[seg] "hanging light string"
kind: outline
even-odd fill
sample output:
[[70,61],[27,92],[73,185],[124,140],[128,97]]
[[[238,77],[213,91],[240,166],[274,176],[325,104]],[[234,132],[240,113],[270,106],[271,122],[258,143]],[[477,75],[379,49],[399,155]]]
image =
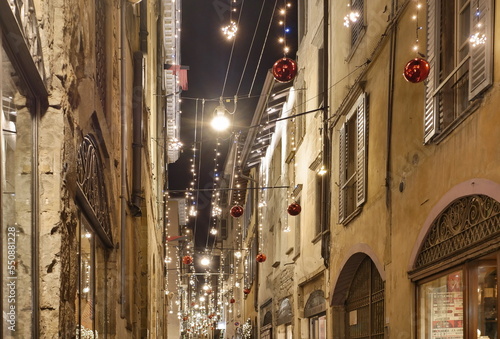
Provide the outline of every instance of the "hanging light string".
[[192,192],[196,189],[196,185],[198,178],[196,169],[197,159],[197,151],[199,151],[196,146],[197,144],[198,117],[198,108],[199,100],[196,100],[195,109],[195,120],[194,137],[194,141],[192,149],[193,155],[191,161],[191,166],[192,180],[190,184],[190,188],[191,190],[189,198],[191,200],[189,210],[187,215],[194,217],[197,215],[197,205],[198,197],[194,198]]
[[422,6],[421,3],[417,2],[416,5],[416,12],[413,16],[412,19],[415,20],[416,27],[415,30],[415,35],[416,35],[415,39],[415,43],[413,47],[413,51],[414,51],[419,55],[423,57],[425,56],[419,51],[419,31],[423,29],[423,28],[419,23],[419,12]]
[[279,21],[279,25],[283,26],[283,33],[282,37],[279,38],[279,42],[283,44],[283,56],[286,57],[288,52],[289,52],[289,48],[287,45],[287,34],[289,33],[289,29],[286,24],[287,14],[287,8],[291,8],[291,3],[288,3],[287,0],[284,0],[284,5],[282,9],[280,9],[280,13],[283,17],[283,19]]
[[[236,36],[233,40],[229,59],[224,80],[223,86],[221,94],[221,97],[223,97],[228,77],[229,71],[231,65],[234,49],[236,40]],[[239,15],[237,25],[239,25],[241,17],[241,15],[243,12],[244,0],[243,0]]]
[[[201,115],[200,132],[200,139],[199,143],[196,139],[196,131],[195,134],[195,138],[194,149],[198,143],[199,144],[198,151],[199,149],[198,169],[198,173],[201,173],[202,154],[204,154],[200,151],[202,150],[203,142],[203,130],[202,126],[204,125],[205,103],[205,100],[203,98],[202,103]],[[200,182],[198,179],[196,182],[196,190],[197,190],[195,202],[196,207],[198,206],[200,189]],[[193,239],[197,238],[196,237],[198,218],[198,213],[196,213],[195,217],[193,235]],[[198,119],[196,114],[196,116],[196,126]]]

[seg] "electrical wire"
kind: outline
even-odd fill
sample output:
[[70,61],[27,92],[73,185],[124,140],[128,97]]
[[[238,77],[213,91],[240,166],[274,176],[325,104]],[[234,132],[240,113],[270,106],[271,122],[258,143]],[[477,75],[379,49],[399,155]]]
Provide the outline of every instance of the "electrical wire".
[[247,56],[245,63],[240,80],[236,92],[236,96],[238,95],[244,76],[246,69],[250,56],[258,29],[259,25],[262,15],[266,0],[263,0],[262,3],[261,9],[259,15],[255,28],[254,32]]
[[272,22],[272,20],[274,16],[278,0],[275,0],[275,2],[272,13],[269,23],[265,38],[261,52],[254,76],[253,80],[252,81],[251,87],[248,94],[250,97],[256,78],[258,69],[259,69],[265,47],[269,34]]

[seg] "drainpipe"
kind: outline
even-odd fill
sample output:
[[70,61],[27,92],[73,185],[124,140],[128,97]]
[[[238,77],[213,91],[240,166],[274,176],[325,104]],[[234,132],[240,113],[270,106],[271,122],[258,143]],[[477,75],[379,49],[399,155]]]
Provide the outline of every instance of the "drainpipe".
[[[386,159],[386,176],[385,180],[386,192],[386,206],[390,211],[392,198],[391,193],[391,155],[392,133],[393,102],[394,82],[396,50],[396,31],[398,26],[395,22],[390,33],[390,44],[389,67],[388,91],[387,100],[388,111],[387,124],[386,151],[387,158]],[[391,21],[394,20],[396,0],[393,0],[391,8]]]
[[121,93],[120,97],[121,103],[121,137],[120,176],[121,180],[120,203],[120,261],[121,271],[120,292],[121,296],[120,298],[121,308],[120,315],[122,319],[126,317],[126,293],[127,289],[126,278],[126,234],[127,230],[126,223],[126,209],[127,205],[126,200],[127,192],[126,177],[127,155],[126,149],[128,136],[126,107],[127,98],[126,91],[126,43],[126,29],[125,24],[126,8],[127,0],[121,0],[120,17],[120,40],[121,78],[120,89]]
[[328,124],[329,110],[329,36],[329,0],[323,0],[323,69],[324,73],[323,80],[323,85],[324,91],[323,96],[324,100],[323,107],[323,124],[322,128],[323,132],[323,138],[322,163],[326,172],[322,177],[322,200],[323,206],[321,209],[321,223],[322,235],[321,254],[323,258],[325,267],[329,267],[330,241],[330,234],[329,221],[330,209],[326,207],[330,206],[330,188],[329,186],[330,182],[331,170],[330,166],[331,162],[330,149],[330,132]]
[[138,217],[142,216],[141,205],[143,199],[142,194],[141,180],[142,162],[142,150],[143,146],[142,142],[143,132],[143,72],[144,64],[143,53],[137,50],[134,54],[134,62],[133,95],[132,99],[133,109],[133,132],[132,155],[133,164],[132,173],[132,191],[131,212],[134,217]]

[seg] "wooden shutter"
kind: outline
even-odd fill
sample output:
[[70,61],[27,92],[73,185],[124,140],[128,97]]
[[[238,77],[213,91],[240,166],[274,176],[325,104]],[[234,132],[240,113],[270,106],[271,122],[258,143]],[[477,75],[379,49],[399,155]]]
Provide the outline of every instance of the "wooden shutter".
[[356,103],[357,114],[356,125],[357,132],[356,159],[356,206],[359,207],[366,201],[366,168],[367,130],[366,95],[363,93]]
[[427,60],[430,66],[430,71],[427,79],[425,82],[425,95],[424,118],[424,143],[428,143],[437,131],[437,123],[436,114],[437,110],[436,106],[436,98],[434,94],[436,86],[435,67],[437,66],[435,61],[436,49],[436,37],[437,33],[436,20],[436,10],[437,8],[435,0],[427,0]]
[[478,0],[471,3],[471,24],[470,22],[471,35],[478,34],[479,37],[485,36],[485,43],[474,46],[471,44],[470,49],[469,72],[469,100],[473,100],[483,91],[492,84],[492,74],[493,59],[492,55],[493,43],[493,5],[492,0]]
[[339,222],[342,222],[346,216],[346,208],[345,204],[346,194],[344,186],[345,186],[347,180],[346,176],[347,164],[347,123],[344,123],[340,130],[339,151]]

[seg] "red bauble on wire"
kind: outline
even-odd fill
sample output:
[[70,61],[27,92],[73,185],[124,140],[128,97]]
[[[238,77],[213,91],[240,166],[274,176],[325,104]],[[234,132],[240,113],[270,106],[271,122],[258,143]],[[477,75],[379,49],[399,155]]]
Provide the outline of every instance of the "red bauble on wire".
[[297,216],[301,211],[301,207],[298,203],[294,202],[295,203],[290,204],[287,209],[288,214],[292,216]]
[[403,75],[405,79],[409,82],[413,83],[417,83],[423,81],[428,77],[430,69],[430,65],[425,59],[421,58],[414,58],[408,62],[405,66]]
[[183,257],[182,261],[185,265],[189,265],[193,263],[193,257],[188,255],[187,255]]
[[228,301],[232,304],[236,302],[237,301],[233,298],[232,298]]
[[265,254],[261,253],[259,253],[256,257],[256,261],[260,263],[265,262],[267,258]]
[[244,208],[238,205],[234,205],[230,210],[230,213],[232,217],[237,218],[243,215],[244,210],[242,209]]
[[273,75],[275,79],[279,82],[288,82],[294,79],[297,73],[297,63],[292,59],[285,57],[275,62],[272,69]]
[[251,291],[251,290],[247,288],[246,287],[243,291],[245,295],[248,295]]

